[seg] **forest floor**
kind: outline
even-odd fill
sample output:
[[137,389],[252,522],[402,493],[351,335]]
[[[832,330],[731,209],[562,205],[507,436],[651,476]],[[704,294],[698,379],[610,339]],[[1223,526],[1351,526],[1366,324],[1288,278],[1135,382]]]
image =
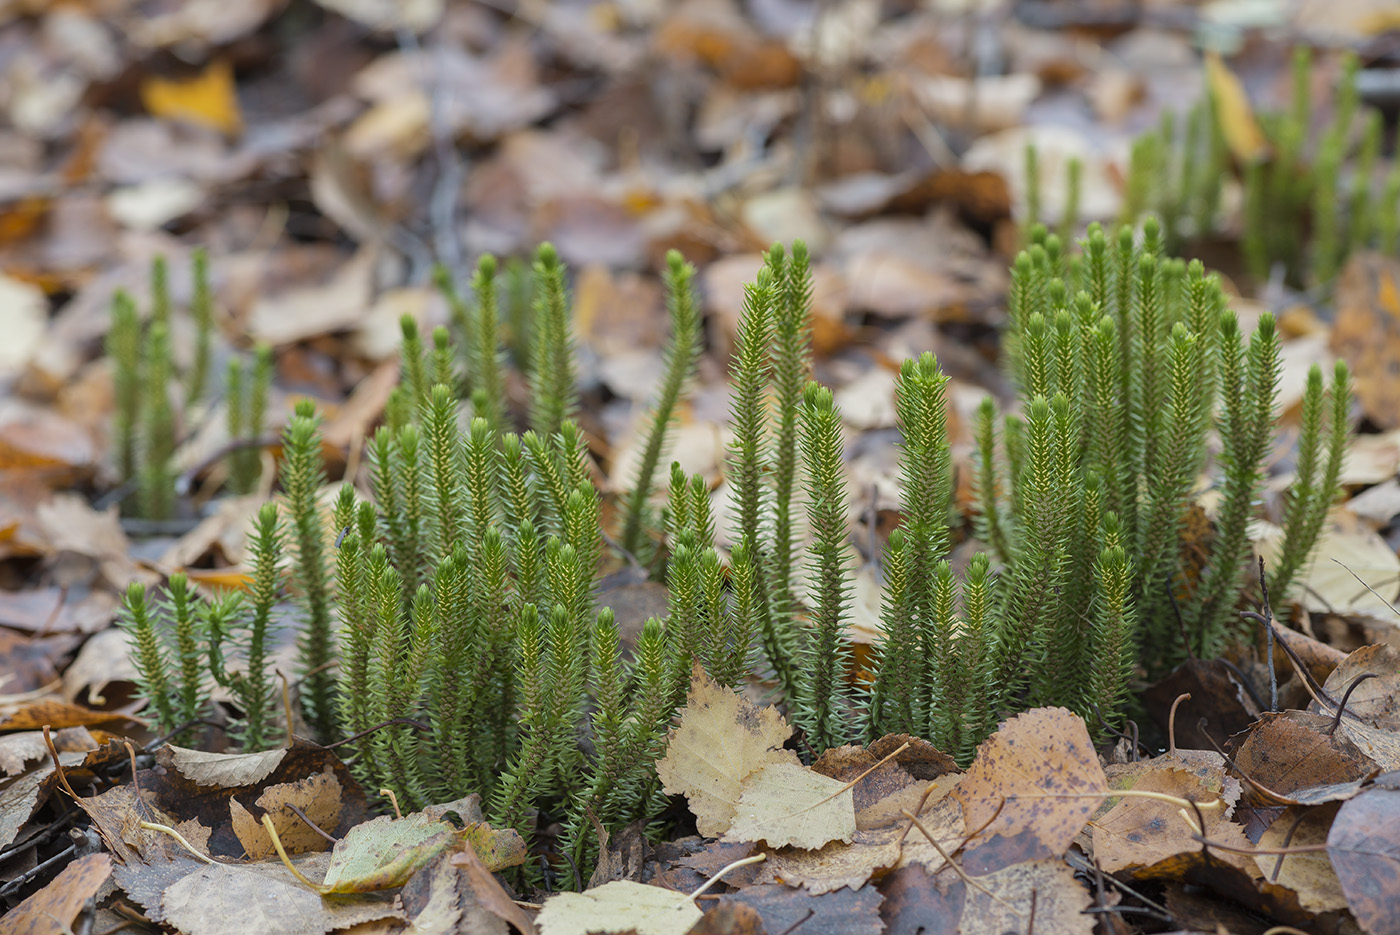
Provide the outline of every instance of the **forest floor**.
[[[1266,4],[733,0],[305,0],[0,2],[0,788],[0,929],[16,932],[419,932],[944,932],[1400,932],[1400,613],[1400,258],[1358,249],[1331,283],[1251,278],[1241,239],[1246,210],[1236,133],[1216,225],[1181,248],[1220,273],[1245,329],[1271,311],[1284,334],[1279,427],[1256,541],[1268,541],[1291,482],[1306,371],[1345,356],[1356,379],[1359,425],[1317,555],[1288,608],[1306,679],[1278,652],[1276,711],[1262,655],[1191,663],[1140,695],[1150,749],[1094,750],[1083,722],[1060,709],[1037,709],[1007,721],[963,774],[925,744],[850,750],[802,770],[852,815],[791,814],[746,837],[690,801],[701,836],[654,844],[634,834],[611,842],[597,884],[627,879],[645,890],[595,888],[588,897],[506,892],[470,846],[426,860],[386,888],[351,880],[348,897],[323,897],[288,874],[246,809],[310,796],[342,837],[358,825],[385,848],[393,834],[361,822],[385,810],[333,754],[306,741],[227,764],[228,741],[211,729],[197,752],[160,745],[143,713],[117,610],[129,581],[157,584],[179,570],[206,587],[242,580],[248,523],[268,494],[226,493],[223,374],[261,342],[274,350],[268,437],[301,398],[322,408],[332,479],[368,482],[362,450],[397,382],[401,315],[429,330],[451,319],[432,272],[442,262],[463,289],[481,253],[525,260],[547,240],[570,267],[585,427],[608,513],[633,474],[669,328],[660,276],[671,248],[697,267],[707,338],[697,381],[679,416],[672,456],[720,489],[728,442],[726,369],[744,294],[770,244],[804,240],[814,254],[814,376],[833,389],[844,418],[856,551],[850,641],[868,647],[880,633],[879,547],[898,517],[894,383],[902,359],[932,350],[948,375],[958,508],[969,513],[973,412],[984,395],[1014,401],[999,355],[1011,261],[1027,228],[1026,145],[1036,145],[1038,213],[1053,228],[1065,221],[1070,160],[1083,165],[1074,232],[1122,216],[1134,138],[1216,91],[1229,127],[1289,106],[1294,46],[1312,45],[1313,122],[1330,120],[1344,49],[1361,55],[1362,97],[1385,121],[1377,178],[1392,164],[1400,89],[1400,18],[1376,0]],[[192,250],[208,250],[216,317],[208,393],[177,413],[179,499],[173,520],[132,519],[113,453],[114,378],[103,344],[117,289],[150,308],[152,259],[168,260],[176,365],[194,360]],[[646,584],[613,596],[625,629],[665,607],[664,586]],[[353,876],[316,836],[291,845],[304,874]],[[1131,786],[1217,806],[1204,812],[1111,794]],[[760,854],[694,900],[686,897],[728,863]],[[295,632],[283,630],[274,664],[295,669]],[[1172,701],[1189,690],[1171,749],[1163,753]],[[134,826],[161,812],[186,840]],[[1334,700],[1359,674],[1375,675],[1352,693],[1343,719]],[[1210,71],[1204,48],[1219,50],[1228,69]],[[527,388],[517,380],[510,405],[523,412]],[[673,776],[711,765],[670,761]],[[960,531],[955,565],[975,544]]]

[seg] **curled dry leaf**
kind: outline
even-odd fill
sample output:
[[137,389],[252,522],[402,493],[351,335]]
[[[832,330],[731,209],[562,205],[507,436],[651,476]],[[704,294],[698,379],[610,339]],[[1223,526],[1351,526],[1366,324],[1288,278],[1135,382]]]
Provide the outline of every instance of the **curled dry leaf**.
[[1363,783],[1380,770],[1341,730],[1329,735],[1332,718],[1296,710],[1262,715],[1240,745],[1233,761],[1242,779],[1251,780],[1269,791],[1252,790],[1251,798],[1259,802],[1261,797],[1290,804],[1316,804],[1350,798],[1357,794]]
[[690,692],[678,725],[669,733],[666,754],[657,764],[657,771],[667,794],[685,793],[701,834],[714,837],[725,833],[734,822],[745,778],[772,763],[798,763],[795,753],[781,749],[791,730],[776,709],[757,707],[709,677],[697,662],[693,668]]
[[972,834],[962,865],[975,876],[1027,861],[1062,856],[1108,792],[1106,778],[1082,719],[1065,708],[1036,708],[1008,720],[979,747],[976,758],[951,796],[962,804],[967,833]]

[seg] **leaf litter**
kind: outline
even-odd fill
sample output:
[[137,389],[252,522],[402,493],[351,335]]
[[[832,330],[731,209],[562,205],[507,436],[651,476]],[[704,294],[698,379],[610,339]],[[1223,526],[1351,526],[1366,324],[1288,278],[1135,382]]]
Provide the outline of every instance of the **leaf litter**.
[[[121,634],[109,628],[124,581],[183,569],[207,583],[242,581],[242,519],[144,542],[90,495],[107,487],[112,375],[99,354],[113,288],[126,287],[147,307],[149,257],[170,255],[177,301],[189,297],[183,259],[194,243],[217,245],[218,360],[243,351],[254,333],[278,343],[277,419],[284,394],[308,393],[339,409],[326,437],[345,455],[380,419],[394,375],[394,312],[409,307],[427,329],[447,315],[423,287],[432,259],[517,252],[548,236],[579,266],[594,309],[586,337],[610,394],[591,433],[620,490],[637,456],[634,410],[644,397],[664,316],[644,269],[674,245],[698,259],[718,359],[724,356],[757,247],[797,235],[818,246],[817,359],[863,444],[889,431],[888,361],[933,344],[953,363],[996,323],[1006,285],[1004,250],[1028,195],[1020,172],[1028,139],[1041,146],[1041,205],[1053,220],[1069,201],[1061,170],[1071,153],[1084,160],[1084,214],[1112,219],[1122,203],[1129,126],[1145,126],[1202,79],[1184,30],[1133,16],[1050,25],[1037,5],[1019,5],[1005,31],[939,7],[851,3],[817,18],[791,4],[534,5],[508,16],[484,4],[328,2],[300,21],[277,2],[21,5],[6,26],[15,48],[0,76],[0,319],[10,340],[0,353],[0,623],[52,664],[33,691],[2,687],[0,827],[7,867],[42,866],[65,846],[70,812],[116,860],[90,853],[6,892],[7,923],[63,932],[98,885],[167,930],[210,931],[334,931],[364,920],[389,931],[447,932],[485,915],[525,933],[534,924],[490,870],[521,857],[520,845],[456,802],[465,829],[431,811],[368,826],[366,795],[335,756],[303,745],[246,758],[218,753],[217,727],[138,762],[104,728],[145,740]],[[632,883],[709,876],[751,852],[764,862],[725,874],[707,919],[743,898],[769,931],[829,924],[851,931],[1075,931],[1137,897],[1113,889],[1128,880],[1188,929],[1187,902],[1240,905],[1289,925],[1352,918],[1367,932],[1395,931],[1398,738],[1391,603],[1396,601],[1395,438],[1364,434],[1343,477],[1353,501],[1333,514],[1324,555],[1308,569],[1299,618],[1336,656],[1312,663],[1315,697],[1279,664],[1281,710],[1268,713],[1268,674],[1212,659],[1178,671],[1196,697],[1178,749],[1149,761],[1097,765],[1085,727],[1049,710],[1013,718],[964,775],[896,737],[823,755],[809,770],[778,713],[697,691],[690,701],[728,711],[673,745],[661,781],[685,795],[704,840],[668,848],[619,843],[618,871]],[[1290,369],[1329,348],[1352,363],[1362,411],[1375,427],[1395,425],[1396,260],[1361,253],[1337,281],[1335,319],[1286,336]],[[1256,42],[1229,64],[1207,57],[1204,80],[1227,117],[1227,145],[1245,163],[1261,154],[1257,96],[1287,82]],[[677,454],[716,488],[724,451],[712,400],[725,397],[712,365],[681,424]],[[265,819],[306,878],[352,888],[403,881],[397,895],[321,898],[276,862]],[[185,528],[226,505],[207,466],[197,471]],[[1330,4],[1326,24],[1337,42],[1362,42],[1360,2]],[[953,386],[955,399],[998,384],[981,345]],[[1092,896],[1062,857],[1112,873]],[[1269,28],[1315,28],[1318,4],[1296,15]],[[223,421],[217,404],[194,429],[203,445]],[[1158,720],[1179,691],[1170,684],[1145,704]],[[1066,100],[1099,121],[1056,125]],[[48,725],[73,800],[37,732]],[[349,844],[335,866],[326,841],[312,825]],[[1196,805],[1125,796],[1119,789],[1161,793]],[[966,62],[966,48],[987,50],[996,68]],[[1368,580],[1377,596],[1328,559],[1335,555]],[[852,630],[859,657],[879,632]],[[878,573],[877,542],[863,569],[868,585]],[[908,148],[932,155],[910,168]]]

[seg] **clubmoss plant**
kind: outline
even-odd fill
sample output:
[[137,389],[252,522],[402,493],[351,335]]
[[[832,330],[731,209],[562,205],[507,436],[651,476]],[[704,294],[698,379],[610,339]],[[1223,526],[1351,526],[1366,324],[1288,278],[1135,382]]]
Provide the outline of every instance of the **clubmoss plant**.
[[256,347],[250,385],[245,386],[245,362],[239,357],[230,358],[226,379],[226,413],[228,432],[231,441],[243,443],[230,454],[228,460],[230,489],[239,494],[248,494],[256,491],[261,470],[261,446],[256,444],[265,428],[267,402],[273,374],[273,357],[270,345],[260,344]]
[[[105,344],[113,365],[115,411],[113,425],[118,475],[123,483],[133,485],[137,496],[124,507],[133,516],[155,520],[172,518],[176,509],[175,472],[170,462],[178,442],[177,431],[195,421],[192,416],[209,394],[214,326],[208,255],[202,248],[192,253],[193,293],[189,310],[194,328],[193,358],[188,369],[177,374],[171,342],[174,331],[168,267],[164,256],[153,259],[150,277],[151,304],[145,325],[131,295],[119,290],[113,297],[111,321]],[[234,359],[227,370],[227,422],[232,442],[251,441],[261,435],[273,370],[270,350],[257,348],[250,389],[244,364]],[[230,486],[237,493],[250,493],[256,486],[261,456],[255,444],[236,448],[228,458]],[[181,405],[175,405],[172,382],[182,384]]]
[[[735,516],[728,569],[717,549],[707,483],[672,464],[663,524],[668,615],[647,621],[628,655],[601,580],[610,563],[585,435],[569,415],[577,404],[565,271],[546,247],[534,264],[538,340],[530,351],[531,430],[516,435],[493,403],[491,361],[435,338],[428,353],[405,326],[405,385],[370,444],[374,500],[343,484],[326,521],[316,495],[324,476],[316,412],[302,403],[284,433],[285,542],[275,507],[258,515],[251,633],[266,634],[284,549],[303,629],[304,707],[319,731],[356,737],[348,762],[369,788],[391,787],[408,808],[478,792],[491,822],[526,832],[558,819],[572,885],[582,885],[598,848],[598,834],[664,808],[653,765],[696,660],[721,682],[736,687],[752,673],[759,650],[809,751],[897,731],[923,736],[965,762],[1001,717],[1032,704],[1061,704],[1111,725],[1120,714],[1131,675],[1186,654],[1171,613],[1175,598],[1193,650],[1207,656],[1243,634],[1234,617],[1274,417],[1279,345],[1269,316],[1246,342],[1214,276],[1167,256],[1160,224],[1108,234],[1093,226],[1076,256],[1040,226],[1013,268],[1007,357],[1021,412],[1000,417],[990,400],[978,410],[975,527],[987,547],[957,575],[949,558],[955,523],[946,377],[931,353],[903,363],[896,382],[902,521],[884,549],[884,642],[874,651],[872,684],[855,688],[846,640],[851,562],[840,414],[829,390],[807,381],[811,291],[806,249],[774,250],[746,292],[731,363],[733,441],[726,473]],[[1273,581],[1282,593],[1302,566],[1335,492],[1348,429],[1349,385],[1341,368],[1328,395],[1320,372],[1309,379],[1284,551]],[[1221,440],[1219,529],[1207,574],[1187,579],[1178,556],[1193,482],[1207,463],[1207,428],[1214,417]],[[188,674],[181,653],[163,655],[139,587],[124,610],[148,693],[160,718],[178,718]],[[673,256],[667,270],[675,327],[667,375],[650,430],[663,435],[695,354],[689,268]],[[487,345],[495,283],[487,264],[475,279],[474,340]],[[267,693],[248,674],[240,689],[248,711]],[[337,530],[332,587],[327,566],[328,527]],[[627,503],[647,502],[651,468]],[[797,511],[804,513],[810,540],[796,542]],[[267,740],[249,715],[244,738]],[[654,538],[641,518],[638,542]]]
[[[1278,265],[1291,285],[1330,286],[1351,252],[1373,245],[1393,253],[1396,220],[1390,186],[1396,166],[1378,180],[1382,120],[1378,111],[1362,109],[1357,88],[1358,58],[1346,52],[1333,98],[1331,122],[1322,128],[1315,125],[1316,106],[1312,98],[1313,52],[1301,45],[1293,52],[1291,101],[1281,112],[1259,110],[1255,115],[1267,144],[1265,152],[1235,167],[1244,191],[1240,245],[1249,275],[1262,283]],[[1153,213],[1161,219],[1167,252],[1175,252],[1185,240],[1222,233],[1227,220],[1220,215],[1222,191],[1232,172],[1221,121],[1225,118],[1213,96],[1207,95],[1179,124],[1168,111],[1161,124],[1135,141],[1121,220],[1134,224]]]
[[654,475],[663,453],[669,425],[685,384],[693,375],[698,361],[702,337],[700,316],[692,282],[694,268],[686,263],[679,252],[672,250],[667,255],[666,287],[672,334],[664,353],[664,375],[662,385],[649,424],[640,465],[626,504],[622,546],[629,554],[638,555],[642,548],[642,534]]
[[320,737],[329,737],[333,728],[334,676],[329,670],[335,651],[331,622],[332,597],[325,555],[325,531],[316,497],[325,479],[319,422],[314,406],[308,400],[299,402],[282,436],[285,459],[282,478],[291,523],[292,577],[298,601],[305,614],[305,623],[299,643],[303,681],[302,698],[308,719]]

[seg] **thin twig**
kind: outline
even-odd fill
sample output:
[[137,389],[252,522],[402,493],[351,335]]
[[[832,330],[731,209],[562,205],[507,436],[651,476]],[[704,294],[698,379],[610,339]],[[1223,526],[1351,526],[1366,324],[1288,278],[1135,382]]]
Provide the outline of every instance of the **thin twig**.
[[333,844],[338,843],[337,839],[322,829],[308,818],[304,812],[297,806],[289,802],[285,802],[284,806],[290,809],[312,830]]
[[1022,917],[1021,913],[1012,905],[973,879],[955,862],[950,854],[942,847],[931,833],[914,814],[907,809],[902,809],[901,813],[906,818],[921,832],[954,872],[968,887],[977,889],[994,900],[1003,904],[1009,910],[1018,917]]
[[1337,709],[1334,720],[1325,733],[1330,737],[1334,735],[1336,730],[1340,724],[1348,702],[1354,690],[1367,680],[1380,677],[1375,673],[1363,673],[1355,678],[1348,686]]

